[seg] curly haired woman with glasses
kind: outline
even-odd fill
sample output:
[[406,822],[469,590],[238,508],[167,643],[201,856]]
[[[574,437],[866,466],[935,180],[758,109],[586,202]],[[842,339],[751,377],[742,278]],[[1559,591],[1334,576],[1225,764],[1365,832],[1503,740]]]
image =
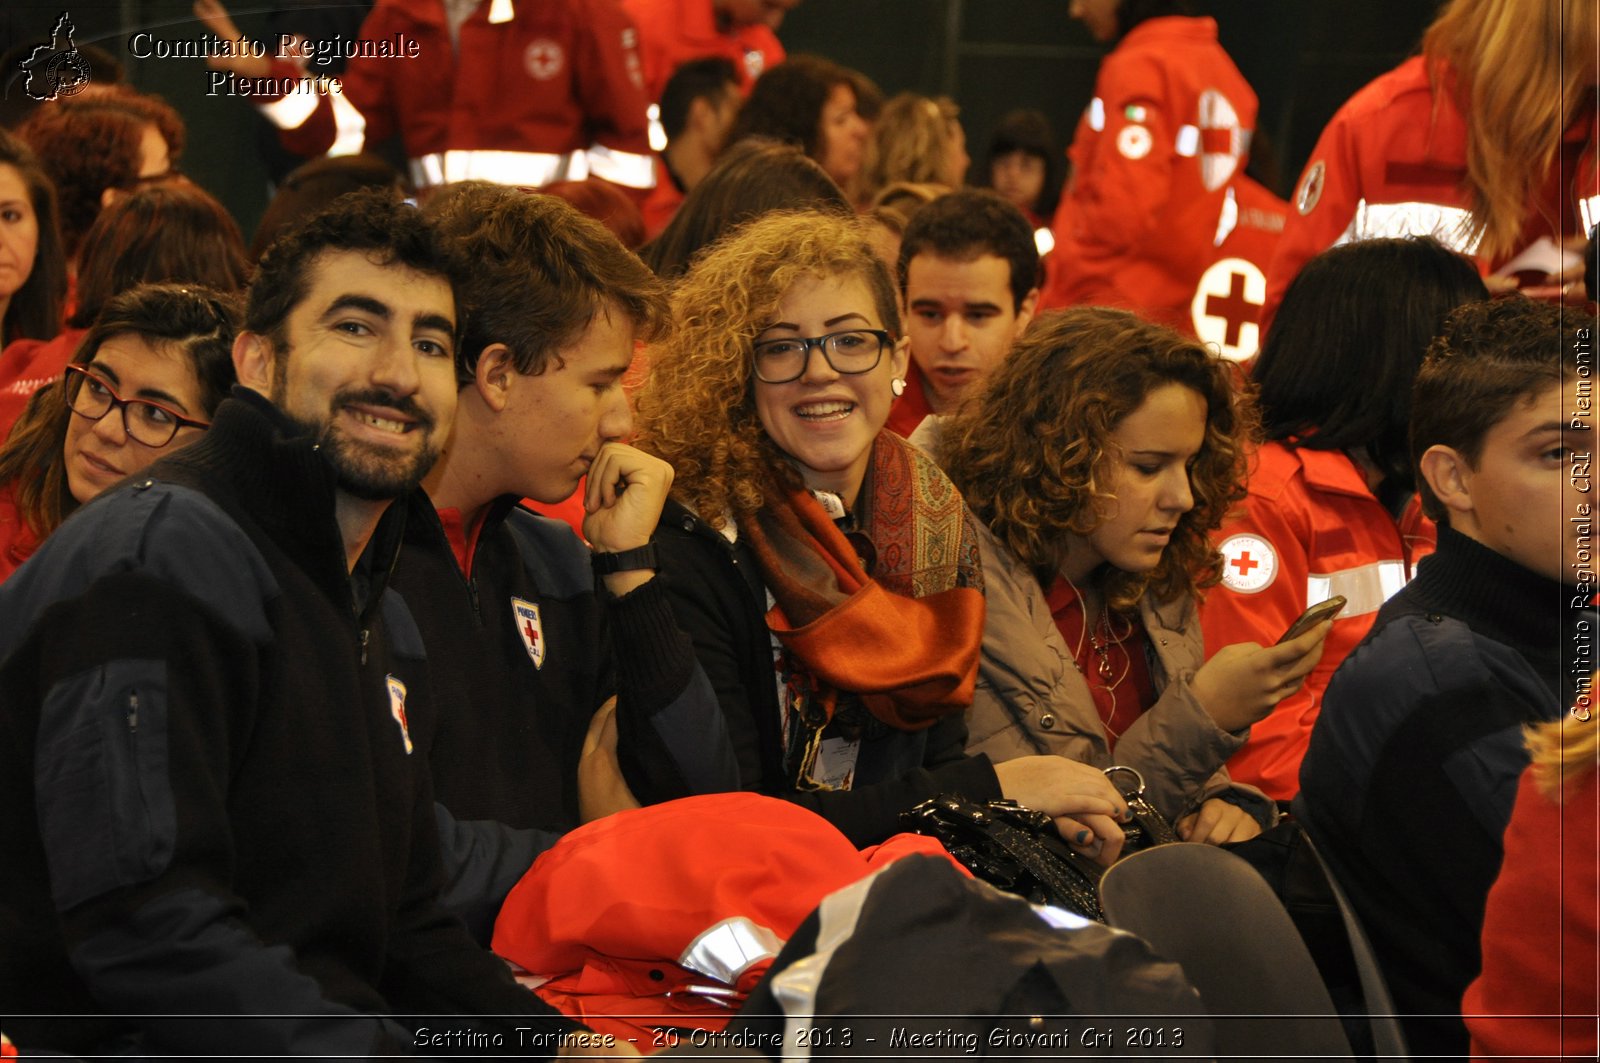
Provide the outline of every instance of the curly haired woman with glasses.
[[883,427],[909,361],[892,283],[861,222],[828,213],[767,214],[701,254],[674,290],[675,332],[652,352],[652,375],[638,399],[639,444],[675,466],[673,496],[658,525],[656,544],[675,609],[721,702],[744,789],[783,797],[821,814],[860,846],[880,842],[897,830],[897,816],[923,799],[951,791],[979,800],[1006,796],[1056,817],[1057,828],[1086,851],[1108,861],[1120,851],[1125,802],[1098,770],[1057,757],[1024,757],[998,766],[963,751],[983,628],[983,601],[975,530],[957,492],[930,459]]
[[73,511],[115,483],[140,471],[166,452],[194,441],[234,382],[231,349],[236,323],[235,310],[227,297],[203,288],[152,284],[112,297],[84,338],[63,379],[38,392],[0,451],[0,582],[7,578]]

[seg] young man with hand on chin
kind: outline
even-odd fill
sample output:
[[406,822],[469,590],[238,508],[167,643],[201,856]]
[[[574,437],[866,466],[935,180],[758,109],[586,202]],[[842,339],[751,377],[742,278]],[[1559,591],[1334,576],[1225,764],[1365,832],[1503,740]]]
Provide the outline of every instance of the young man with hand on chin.
[[[427,645],[441,716],[431,758],[450,885],[446,901],[484,941],[505,894],[538,855],[567,830],[607,812],[693,793],[736,788],[736,773],[719,740],[721,713],[658,578],[651,538],[673,479],[670,465],[625,443],[633,422],[620,381],[633,359],[635,340],[658,332],[666,318],[664,287],[606,228],[556,199],[480,183],[457,186],[432,200],[427,211],[454,252],[472,265],[461,288],[465,321],[457,356],[458,415],[441,460],[426,479],[439,518],[413,524],[396,579]],[[568,498],[586,474],[584,545],[567,526],[518,507],[523,497],[550,503]]]

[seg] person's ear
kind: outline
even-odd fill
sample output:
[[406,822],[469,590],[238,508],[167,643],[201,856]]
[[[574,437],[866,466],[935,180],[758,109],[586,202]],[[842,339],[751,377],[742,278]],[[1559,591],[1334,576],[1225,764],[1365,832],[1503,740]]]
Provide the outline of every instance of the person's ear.
[[1471,493],[1472,479],[1472,467],[1455,448],[1436,444],[1425,451],[1419,460],[1419,470],[1434,495],[1448,511],[1452,524],[1460,527],[1460,518],[1471,520],[1475,512]]
[[486,406],[496,413],[503,411],[509,400],[510,393],[521,375],[516,368],[511,350],[506,344],[496,343],[485,348],[476,361],[473,377],[473,386]]
[[1013,340],[1021,338],[1036,314],[1040,293],[1039,288],[1032,288],[1022,300],[1016,315],[1016,322],[1014,327]]
[[241,332],[236,335],[232,348],[232,359],[238,383],[270,398],[274,379],[277,353],[273,344],[266,336],[251,332]]
[[910,345],[908,337],[903,336],[896,340],[890,354],[890,360],[893,378],[904,379],[908,370]]

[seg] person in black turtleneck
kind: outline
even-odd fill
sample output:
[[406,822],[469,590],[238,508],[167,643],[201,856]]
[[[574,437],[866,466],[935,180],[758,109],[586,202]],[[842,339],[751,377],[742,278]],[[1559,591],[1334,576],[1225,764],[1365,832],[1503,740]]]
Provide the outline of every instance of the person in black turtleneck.
[[439,847],[427,761],[434,729],[428,675],[416,624],[388,582],[409,512],[432,509],[417,487],[448,433],[456,404],[453,356],[457,311],[447,257],[415,210],[378,193],[354,193],[279,240],[262,258],[232,355],[240,384],[201,440],[103,493],[72,516],[0,590],[0,822],[6,869],[0,876],[0,1015],[21,1050],[147,1056],[357,1056],[513,1042],[554,1053],[562,1034],[577,1028],[524,989],[441,908]]
[[1497,873],[1517,781],[1529,758],[1522,741],[1524,725],[1558,719],[1578,694],[1573,648],[1595,627],[1593,567],[1585,562],[1591,519],[1586,469],[1592,449],[1592,415],[1579,396],[1578,358],[1593,350],[1595,319],[1572,310],[1518,298],[1468,305],[1456,311],[1432,346],[1413,393],[1411,444],[1424,511],[1439,524],[1438,551],[1420,563],[1417,577],[1381,609],[1371,633],[1334,675],[1300,774],[1301,792],[1293,806],[1369,931],[1414,1055],[1465,1057],[1469,1040],[1459,1015],[1461,995],[1480,967],[1479,941],[1487,892]]

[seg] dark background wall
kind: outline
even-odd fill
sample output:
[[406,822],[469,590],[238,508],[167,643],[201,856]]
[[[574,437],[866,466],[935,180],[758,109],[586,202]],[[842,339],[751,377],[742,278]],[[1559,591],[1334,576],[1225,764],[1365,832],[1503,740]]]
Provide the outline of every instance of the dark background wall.
[[[887,94],[905,90],[948,95],[960,102],[971,155],[980,160],[998,117],[1016,107],[1036,107],[1050,116],[1064,144],[1090,96],[1102,49],[1067,15],[1068,0],[806,0],[788,19],[780,35],[790,52],[816,51],[869,74]],[[1261,97],[1260,145],[1277,165],[1280,195],[1292,185],[1326,119],[1354,90],[1413,51],[1441,0],[1196,0],[1195,9],[1218,19],[1222,41]],[[257,152],[253,116],[244,100],[207,96],[203,59],[133,59],[127,52],[128,37],[140,28],[170,37],[191,37],[201,30],[190,16],[191,0],[23,0],[0,5],[0,50],[45,39],[62,9],[70,11],[78,28],[77,41],[97,43],[123,58],[134,86],[163,95],[183,112],[191,134],[182,169],[225,201],[249,234],[265,202],[269,190]],[[259,33],[268,2],[234,1],[229,7],[246,33]],[[0,92],[20,94],[21,82],[0,70]]]

